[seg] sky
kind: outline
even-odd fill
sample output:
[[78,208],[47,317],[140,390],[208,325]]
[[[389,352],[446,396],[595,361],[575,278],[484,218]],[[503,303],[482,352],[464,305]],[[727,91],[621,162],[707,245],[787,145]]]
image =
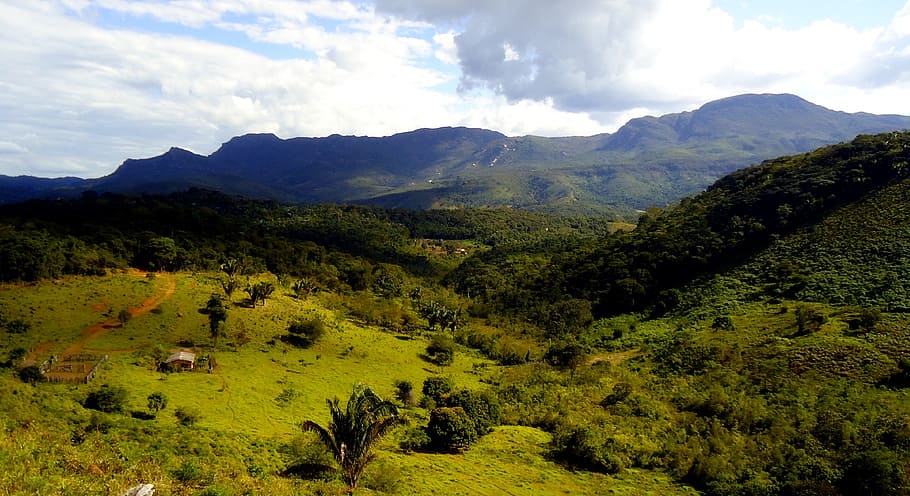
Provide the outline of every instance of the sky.
[[459,126],[480,127],[511,135],[571,136],[613,132],[631,118],[692,110],[710,101],[744,93],[792,93],[833,110],[910,115],[910,2],[901,0],[377,0],[1,0],[0,17],[0,175],[101,177],[114,171],[125,159],[156,156],[175,146],[208,156],[231,137],[248,133],[273,133],[281,137],[344,135],[383,136],[425,127]]

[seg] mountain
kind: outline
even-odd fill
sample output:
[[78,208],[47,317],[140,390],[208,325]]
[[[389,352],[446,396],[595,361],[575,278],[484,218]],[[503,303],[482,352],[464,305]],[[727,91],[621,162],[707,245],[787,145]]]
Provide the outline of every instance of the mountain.
[[[327,137],[282,139],[270,134],[251,134],[233,138],[208,157],[175,148],[158,157],[126,161],[111,175],[85,182],[83,186],[97,191],[159,193],[197,187],[254,197],[294,202],[340,202],[411,208],[474,206],[500,206],[579,213],[608,212],[634,215],[634,210],[669,203],[700,191],[725,174],[769,158],[803,152],[865,134],[910,128],[910,117],[833,111],[791,95],[741,95],[711,102],[694,111],[634,119],[612,134],[578,137],[543,138],[534,136],[510,137],[489,130],[462,128],[423,129],[381,138],[332,135]],[[73,186],[62,189],[53,181],[38,189],[23,179],[7,178],[8,188],[21,183],[24,193],[2,197],[17,200],[25,196],[52,196],[74,191]]]

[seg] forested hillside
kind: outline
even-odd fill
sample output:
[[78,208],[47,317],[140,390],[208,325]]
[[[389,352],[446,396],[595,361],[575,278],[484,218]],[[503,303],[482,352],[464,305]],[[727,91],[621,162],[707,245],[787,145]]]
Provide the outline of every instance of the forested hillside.
[[[75,200],[36,201],[0,207],[0,309],[2,377],[0,483],[12,494],[55,494],[72,487],[85,494],[151,481],[169,494],[341,494],[361,476],[327,438],[304,435],[296,426],[306,420],[311,432],[346,414],[375,407],[375,420],[409,418],[374,447],[357,494],[502,494],[593,494],[820,495],[906,495],[910,490],[910,264],[910,132],[875,135],[746,168],[665,210],[647,210],[634,229],[602,218],[553,216],[506,209],[401,210],[329,205],[299,207],[196,190],[164,196],[85,195]],[[90,384],[48,384],[40,361],[74,351],[109,355]],[[213,362],[207,373],[181,373],[162,364],[172,350],[194,350]],[[120,408],[101,408],[98,399],[119,401]],[[174,401],[166,416],[157,395]],[[372,399],[374,391],[393,403]]]

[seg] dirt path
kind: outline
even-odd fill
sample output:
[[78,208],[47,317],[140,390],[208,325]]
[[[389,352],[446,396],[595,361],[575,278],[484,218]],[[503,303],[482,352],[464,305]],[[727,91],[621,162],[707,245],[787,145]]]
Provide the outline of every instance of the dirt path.
[[640,352],[640,348],[633,348],[635,349],[620,352],[604,353],[590,358],[586,363],[587,366],[592,366],[598,363],[605,362],[611,364],[616,364],[621,363],[635,356]]
[[[81,331],[79,340],[62,352],[61,356],[76,354],[82,351],[86,343],[113,328],[118,328],[121,324],[116,317],[90,325]],[[137,317],[149,312],[171,297],[176,289],[176,280],[171,274],[159,274],[158,277],[165,278],[167,283],[166,287],[145,300],[138,306],[128,310],[132,317]],[[48,351],[56,342],[51,340],[38,345],[28,355],[24,363],[28,365],[36,363],[37,358]],[[131,275],[145,277],[145,273],[138,271],[130,271]]]

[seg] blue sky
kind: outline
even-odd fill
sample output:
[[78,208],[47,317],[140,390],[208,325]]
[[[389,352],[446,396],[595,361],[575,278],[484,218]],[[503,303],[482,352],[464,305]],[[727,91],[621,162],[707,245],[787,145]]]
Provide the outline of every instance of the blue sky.
[[0,174],[96,177],[112,172],[124,159],[158,155],[174,145],[208,155],[233,136],[253,132],[271,132],[283,137],[346,134],[381,136],[418,128],[461,125],[494,129],[510,135],[587,135],[613,131],[633,117],[691,110],[713,99],[749,92],[793,93],[834,110],[910,114],[910,8],[906,1],[658,0],[389,0],[362,1],[326,0],[4,0],[0,5],[0,149]]

